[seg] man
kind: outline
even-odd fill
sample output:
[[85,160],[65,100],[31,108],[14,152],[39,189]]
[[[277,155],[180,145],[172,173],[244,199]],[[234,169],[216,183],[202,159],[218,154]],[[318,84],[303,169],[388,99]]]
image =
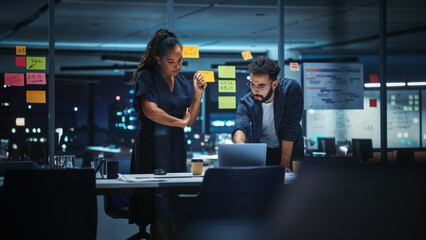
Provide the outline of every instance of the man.
[[272,60],[263,56],[257,58],[249,64],[250,80],[248,83],[251,91],[241,98],[237,111],[234,128],[232,133],[234,143],[245,143],[251,135],[252,142],[257,143],[267,143],[267,165],[280,165],[284,166],[287,172],[292,171],[292,160],[302,160],[304,155],[303,137],[302,130],[300,123],[303,111],[303,97],[301,87],[295,80],[286,78],[278,80],[277,78],[280,71],[279,66]]

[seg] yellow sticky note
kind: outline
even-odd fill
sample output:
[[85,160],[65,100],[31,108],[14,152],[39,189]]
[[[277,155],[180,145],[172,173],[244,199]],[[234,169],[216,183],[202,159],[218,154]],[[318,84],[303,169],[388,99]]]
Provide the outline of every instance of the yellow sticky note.
[[201,73],[206,83],[207,82],[215,82],[214,73],[213,71],[204,71],[201,70],[197,71],[197,73]]
[[26,46],[16,46],[16,55],[26,55]]
[[26,60],[27,60],[26,65],[26,69],[29,70],[46,70],[46,58],[44,57],[27,57]]
[[218,80],[218,92],[236,93],[236,80]]
[[246,51],[241,53],[244,60],[248,60],[253,58],[250,51]]
[[299,71],[299,66],[297,62],[290,62],[290,70],[293,71]]
[[182,46],[182,54],[183,58],[199,58],[199,50],[198,46]]
[[219,78],[228,78],[235,79],[236,77],[236,75],[235,66],[220,66],[219,64],[218,69],[218,74]]
[[218,99],[218,108],[221,109],[235,109],[236,107],[236,97],[234,96],[219,96]]
[[27,103],[46,103],[46,91],[39,91],[33,90],[30,90],[26,91],[26,99]]

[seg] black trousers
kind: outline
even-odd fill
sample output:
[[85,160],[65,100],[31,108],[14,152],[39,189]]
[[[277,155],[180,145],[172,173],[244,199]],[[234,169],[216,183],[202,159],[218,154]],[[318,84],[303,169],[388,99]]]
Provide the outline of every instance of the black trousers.
[[[269,148],[268,146],[267,150],[267,154],[266,165],[280,165],[281,163],[281,148]],[[290,168],[292,171],[292,160],[290,160]]]

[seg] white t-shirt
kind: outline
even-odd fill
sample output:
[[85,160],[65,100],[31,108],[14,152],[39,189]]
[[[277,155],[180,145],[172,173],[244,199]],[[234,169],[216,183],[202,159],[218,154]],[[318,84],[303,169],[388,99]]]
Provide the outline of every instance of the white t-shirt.
[[260,142],[268,144],[267,145],[267,147],[272,148],[278,148],[279,146],[279,142],[277,137],[276,134],[275,128],[274,113],[273,101],[269,103],[262,103],[263,116],[262,123],[262,131],[260,139]]

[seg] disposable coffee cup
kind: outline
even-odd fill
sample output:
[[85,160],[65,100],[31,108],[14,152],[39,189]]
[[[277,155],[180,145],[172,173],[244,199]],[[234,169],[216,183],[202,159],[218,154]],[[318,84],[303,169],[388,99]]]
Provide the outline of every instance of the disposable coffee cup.
[[203,169],[203,160],[201,159],[194,159],[191,161],[192,171],[193,175],[202,175]]
[[110,179],[116,179],[118,176],[119,162],[117,161],[108,161],[107,164],[107,178]]
[[292,161],[293,171],[293,172],[298,173],[300,170],[302,166],[303,161]]

